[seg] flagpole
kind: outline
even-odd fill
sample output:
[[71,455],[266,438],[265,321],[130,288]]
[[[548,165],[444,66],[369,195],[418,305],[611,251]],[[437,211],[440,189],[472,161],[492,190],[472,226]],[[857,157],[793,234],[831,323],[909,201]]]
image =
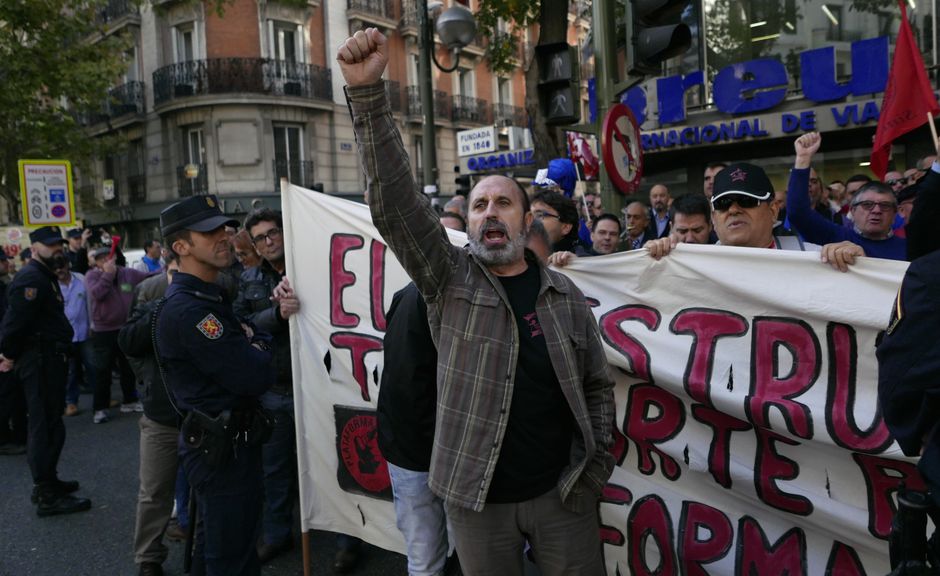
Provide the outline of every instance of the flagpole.
[[927,121],[930,127],[931,132],[935,149],[938,155],[940,155],[940,142],[938,142],[938,136],[936,127],[933,120],[933,115],[929,111],[926,113],[927,117]]

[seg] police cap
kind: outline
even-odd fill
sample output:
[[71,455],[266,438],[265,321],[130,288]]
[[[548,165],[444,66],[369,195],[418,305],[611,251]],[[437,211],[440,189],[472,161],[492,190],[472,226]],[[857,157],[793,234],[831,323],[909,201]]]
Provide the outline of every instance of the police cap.
[[59,227],[55,226],[44,226],[30,232],[29,237],[31,243],[36,243],[38,242],[47,245],[54,245],[68,242],[62,237]]
[[164,209],[160,214],[161,231],[164,237],[182,230],[190,230],[198,232],[208,232],[223,226],[239,227],[239,223],[236,219],[230,218],[222,213],[215,195],[200,195],[190,197],[175,203]]

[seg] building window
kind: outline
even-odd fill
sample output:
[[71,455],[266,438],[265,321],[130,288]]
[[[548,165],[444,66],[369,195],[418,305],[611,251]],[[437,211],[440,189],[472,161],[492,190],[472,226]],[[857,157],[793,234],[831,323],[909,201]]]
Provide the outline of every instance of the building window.
[[470,69],[459,69],[457,76],[457,80],[458,84],[457,89],[457,93],[462,96],[475,96],[475,84],[474,71]]
[[289,181],[295,184],[308,187],[308,181],[312,184],[312,163],[304,162],[303,139],[303,127],[294,125],[276,125],[272,128],[274,132],[275,174],[278,181],[283,177],[287,177]]
[[145,152],[144,143],[142,139],[138,139],[130,142],[128,147],[127,162],[128,193],[130,203],[146,202]]
[[512,84],[510,79],[504,78],[498,78],[498,92],[497,99],[499,104],[508,106],[512,106]]
[[183,164],[178,167],[178,185],[180,196],[188,196],[208,193],[206,157],[202,126],[183,128],[183,148],[182,152]]
[[296,24],[288,22],[273,20],[268,20],[268,54],[271,59],[291,63],[302,63],[306,61],[303,45],[303,27]]
[[192,22],[173,27],[174,45],[174,62],[179,63],[192,61],[196,59],[197,48],[196,39],[196,34],[194,26]]

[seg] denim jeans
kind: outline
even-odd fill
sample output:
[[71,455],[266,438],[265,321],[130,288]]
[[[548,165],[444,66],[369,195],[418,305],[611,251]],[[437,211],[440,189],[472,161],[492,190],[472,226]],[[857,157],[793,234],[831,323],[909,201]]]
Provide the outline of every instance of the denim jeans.
[[448,525],[442,500],[430,491],[428,484],[428,471],[413,471],[399,467],[389,462],[388,469],[393,492],[397,526],[404,537],[407,549],[408,569],[409,576],[434,576],[442,574],[448,555]]
[[66,404],[78,404],[80,392],[80,382],[84,382],[86,388],[93,390],[96,384],[94,363],[95,357],[93,348],[89,339],[81,342],[74,343],[75,350],[69,361],[69,372],[66,389]]
[[261,398],[262,407],[269,411],[274,420],[274,426],[269,440],[262,446],[264,498],[264,508],[262,526],[264,543],[276,545],[291,539],[293,522],[292,509],[294,498],[294,486],[296,479],[296,448],[293,397],[268,391]]

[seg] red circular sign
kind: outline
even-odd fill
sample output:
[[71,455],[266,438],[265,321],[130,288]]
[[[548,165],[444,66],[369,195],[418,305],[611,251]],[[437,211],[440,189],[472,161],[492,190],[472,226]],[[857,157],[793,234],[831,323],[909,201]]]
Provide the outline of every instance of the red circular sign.
[[608,175],[618,191],[627,196],[638,191],[643,170],[642,148],[639,127],[629,107],[621,102],[611,107],[603,122],[601,146],[605,165]]
[[66,208],[62,205],[54,205],[51,210],[52,215],[57,218],[63,218],[66,214]]
[[362,488],[371,493],[379,493],[389,488],[390,482],[388,474],[387,463],[380,453],[377,441],[377,419],[375,415],[358,415],[350,419],[342,429],[340,441],[341,452],[343,463],[351,476]]

